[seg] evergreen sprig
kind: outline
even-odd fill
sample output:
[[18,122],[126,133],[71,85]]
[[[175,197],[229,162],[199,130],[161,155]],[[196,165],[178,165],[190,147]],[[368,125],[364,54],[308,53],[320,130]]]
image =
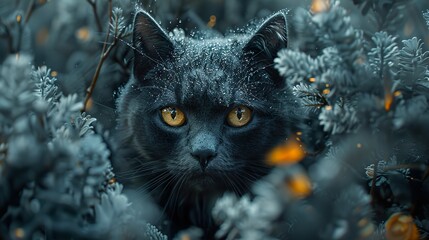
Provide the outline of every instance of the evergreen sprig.
[[339,6],[339,2],[334,1],[329,11],[314,15],[313,20],[317,27],[315,33],[321,40],[325,46],[334,46],[338,49],[338,54],[348,65],[354,65],[361,56],[362,44],[362,32],[353,28],[350,21],[350,18],[347,14],[346,10]]
[[406,85],[411,86],[416,83],[425,80],[426,74],[428,69],[429,61],[429,52],[422,50],[423,42],[415,37],[411,38],[413,39],[403,40],[403,47],[399,53],[399,71],[398,76],[402,83]]
[[[213,217],[220,226],[217,236],[229,239],[423,239],[429,238],[429,152],[427,144],[429,113],[429,52],[425,51],[424,40],[417,38],[401,39],[407,0],[353,0],[376,24],[374,30],[366,32],[366,49],[362,31],[356,28],[347,11],[339,6],[339,1],[331,1],[330,7],[318,13],[301,9],[295,12],[293,24],[298,35],[290,37],[291,48],[279,51],[275,66],[302,106],[310,110],[302,124],[304,129],[288,140],[296,140],[294,147],[286,146],[285,157],[304,152],[306,156],[301,165],[286,162],[284,166],[277,166],[263,179],[255,183],[252,192],[240,197],[227,192],[217,203],[213,211]],[[159,229],[139,217],[136,212],[146,210],[145,206],[135,209],[136,199],[132,204],[124,193],[121,183],[116,182],[114,171],[110,165],[111,152],[106,137],[93,116],[81,111],[84,106],[80,94],[63,94],[57,84],[75,82],[82,85],[83,72],[75,73],[79,60],[99,54],[101,59],[93,78],[116,78],[102,72],[103,63],[126,63],[109,66],[130,70],[127,61],[115,61],[119,43],[133,32],[126,20],[135,6],[127,1],[109,1],[109,16],[101,14],[103,9],[98,1],[88,0],[93,9],[94,16],[86,16],[86,7],[76,11],[65,11],[81,5],[72,0],[56,1],[37,1],[23,2],[28,11],[12,9],[6,18],[0,17],[0,35],[11,53],[0,67],[0,239],[168,239]],[[29,21],[35,9],[43,5],[52,6],[59,15],[45,34],[41,29],[36,38],[30,37],[32,27],[38,24]],[[67,62],[64,66],[54,64],[56,70],[64,72],[58,80],[48,67],[31,67],[34,58],[23,51],[44,55],[51,62]],[[56,42],[71,45],[76,41],[83,50],[64,48],[64,54],[38,47]],[[102,19],[106,20],[106,36],[101,53],[88,48],[89,44],[101,40],[90,34],[103,32]],[[175,236],[179,239],[199,239],[202,235],[201,229],[190,228]],[[175,29],[169,36],[178,42],[185,37],[184,31]],[[68,12],[74,12],[76,26],[64,28],[72,21]],[[170,22],[180,10],[162,17]],[[422,14],[429,28],[429,9]],[[397,215],[408,224],[404,225],[399,221],[390,225]],[[310,138],[318,138],[319,147],[311,145]],[[407,229],[408,236],[400,235],[399,229]],[[84,71],[92,70],[91,64],[82,64],[89,66]],[[36,46],[32,46],[31,40],[36,39]],[[93,88],[87,96],[90,101]],[[45,59],[37,55],[34,59]]]
[[297,97],[302,101],[301,105],[307,107],[307,109],[312,110],[317,110],[329,105],[328,101],[327,101],[326,97],[317,90],[313,88],[309,85],[308,84],[300,83],[299,85],[295,85],[293,88],[293,94]]
[[333,106],[323,108],[319,116],[320,123],[323,127],[323,130],[332,134],[339,134],[346,133],[354,131],[358,128],[360,122],[357,116],[356,110],[352,106],[336,104]]
[[[330,10],[312,15],[301,10],[295,18],[301,43],[305,44],[308,39],[314,39],[310,47],[319,47],[318,51],[308,47],[298,46],[300,51],[290,49],[280,51],[275,65],[287,83],[291,83],[294,94],[301,99],[302,105],[311,104],[329,103],[315,112],[318,122],[330,138],[326,142],[327,152],[318,158],[319,163],[310,168],[310,177],[329,194],[340,192],[346,194],[347,190],[341,190],[344,185],[338,182],[330,187],[330,181],[337,171],[350,172],[361,180],[365,163],[373,167],[371,171],[367,170],[366,175],[370,176],[365,185],[359,185],[357,180],[347,179],[358,188],[348,194],[352,195],[358,192],[367,192],[370,196],[370,203],[358,194],[353,197],[367,209],[355,217],[342,215],[349,211],[342,212],[330,219],[326,217],[323,221],[330,223],[317,235],[294,235],[294,229],[288,231],[287,236],[298,239],[306,238],[329,239],[378,239],[383,235],[392,234],[388,225],[382,225],[386,221],[390,221],[389,216],[400,212],[412,218],[420,230],[421,237],[427,237],[429,230],[421,221],[429,216],[426,212],[413,212],[410,206],[426,209],[428,202],[423,203],[415,200],[417,196],[426,197],[427,184],[420,181],[427,181],[427,177],[422,180],[421,175],[427,176],[429,153],[421,136],[429,133],[423,127],[424,134],[411,127],[414,123],[421,127],[428,115],[428,99],[429,95],[427,80],[428,67],[427,54],[423,49],[423,42],[416,37],[408,40],[403,40],[401,46],[396,35],[390,34],[398,24],[397,20],[385,23],[395,11],[402,11],[404,2],[400,1],[396,3],[387,0],[383,2],[365,1],[354,1],[364,7],[364,12],[372,9],[378,17],[381,31],[373,34],[370,48],[364,49],[360,45],[363,41],[358,33],[354,38],[359,45],[347,45],[340,34],[332,33],[336,29],[346,29],[349,19],[338,16],[342,11],[334,11],[335,3]],[[326,36],[316,38],[318,22],[324,22],[326,26],[321,32]],[[330,205],[323,205],[325,200],[320,198],[313,202],[315,206],[329,209]],[[352,206],[347,204],[339,196],[337,204],[346,207]],[[339,149],[342,154],[332,154],[332,149]],[[319,174],[311,174],[316,169],[325,169]],[[315,189],[314,196],[307,198],[309,202],[319,194]],[[364,148],[366,152],[363,157],[358,151]],[[385,162],[387,166],[380,168],[379,162]],[[381,11],[380,6],[393,6]],[[415,184],[419,187],[415,190],[410,186]],[[337,18],[339,22],[327,24]],[[283,205],[283,211],[288,211],[288,207]],[[336,57],[327,57],[330,53]],[[346,57],[344,53],[355,57]],[[335,64],[329,65],[331,59]],[[322,173],[328,169],[329,174]],[[345,169],[340,168],[345,163]],[[371,133],[366,136],[363,132]],[[375,214],[374,219],[369,216]]]
[[62,95],[55,84],[56,79],[50,77],[50,70],[44,67],[30,69],[31,58],[24,56],[10,56],[1,67],[0,84],[3,93],[0,97],[1,134],[0,155],[0,193],[1,225],[0,236],[5,239],[115,239],[122,239],[129,235],[128,230],[132,225],[135,239],[142,237],[149,239],[165,239],[165,237],[142,219],[137,219],[130,209],[128,198],[122,194],[122,186],[115,181],[110,162],[110,152],[103,137],[92,130],[95,118],[80,112],[82,102],[75,94],[67,96]]
[[47,66],[43,66],[32,71],[33,73],[32,78],[34,79],[32,80],[36,82],[36,90],[37,96],[52,106],[59,100],[60,96],[58,89],[58,87],[56,84],[57,79],[56,78],[51,76],[51,70],[46,67]]
[[426,23],[428,26],[429,29],[429,9],[427,10],[425,10],[427,11],[423,13],[423,16],[426,21]]
[[131,24],[127,24],[127,22],[124,17],[122,8],[116,7],[114,7],[112,11],[112,18],[109,24],[110,24],[110,34],[116,38],[123,38],[123,37],[132,33],[132,28]]
[[369,59],[369,63],[373,70],[375,75],[382,80],[386,71],[390,71],[389,69],[394,65],[397,60],[399,53],[398,47],[396,42],[397,38],[387,34],[386,32],[378,32],[371,38],[375,45],[368,53]]
[[404,18],[404,11],[406,4],[410,2],[406,0],[386,0],[382,1],[372,0],[353,0],[354,3],[360,7],[361,7],[363,15],[367,15],[371,9],[372,16],[374,20],[377,25],[377,30],[383,30],[389,32],[394,32],[398,29],[396,27],[401,23]]

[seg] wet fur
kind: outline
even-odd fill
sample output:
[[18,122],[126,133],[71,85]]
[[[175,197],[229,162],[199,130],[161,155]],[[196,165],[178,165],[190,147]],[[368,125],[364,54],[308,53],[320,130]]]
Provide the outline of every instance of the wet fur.
[[[188,38],[176,41],[171,39],[146,12],[138,12],[135,19],[134,39],[135,55],[133,76],[122,92],[118,104],[118,124],[119,154],[114,163],[120,181],[125,183],[126,188],[145,191],[158,203],[172,223],[170,231],[171,235],[177,231],[194,225],[203,229],[208,237],[214,233],[215,225],[210,216],[211,207],[217,198],[227,191],[241,195],[247,192],[252,183],[268,173],[270,169],[263,161],[267,151],[296,131],[298,106],[290,91],[273,67],[273,60],[278,50],[287,46],[287,33],[284,13],[277,13],[264,22],[257,30],[250,34],[203,40]],[[245,105],[253,109],[253,119],[247,126],[236,128],[227,125],[225,119],[229,111],[237,105]],[[160,109],[167,106],[178,106],[187,114],[187,121],[184,126],[176,128],[168,126],[161,120]],[[216,150],[216,155],[204,171],[191,154],[194,148],[208,148]]]

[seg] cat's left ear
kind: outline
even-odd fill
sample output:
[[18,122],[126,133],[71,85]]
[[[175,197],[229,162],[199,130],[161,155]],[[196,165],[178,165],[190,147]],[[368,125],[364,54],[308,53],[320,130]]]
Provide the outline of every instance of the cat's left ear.
[[274,59],[275,59],[279,50],[286,48],[288,43],[287,38],[287,23],[286,16],[284,11],[281,11],[273,15],[263,22],[257,30],[251,37],[243,49],[244,54],[252,60],[259,63],[264,64],[269,67],[266,69],[276,83],[282,82],[278,72],[273,66]]
[[133,37],[134,55],[134,74],[137,79],[141,79],[153,68],[167,59],[171,57],[174,51],[174,46],[168,35],[156,21],[146,11],[140,11],[136,13],[134,21],[134,33]]

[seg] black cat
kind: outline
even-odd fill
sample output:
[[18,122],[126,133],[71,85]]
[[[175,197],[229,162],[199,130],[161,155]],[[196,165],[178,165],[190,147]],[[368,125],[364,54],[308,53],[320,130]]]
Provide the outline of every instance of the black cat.
[[145,189],[164,211],[172,223],[170,231],[170,236],[179,230],[192,226],[197,226],[205,231],[205,238],[211,238],[216,228],[212,220],[210,211],[216,199],[227,191],[241,195],[247,192],[252,183],[268,173],[271,168],[264,163],[264,156],[269,149],[284,140],[296,130],[298,106],[290,91],[273,66],[273,60],[280,49],[287,47],[287,34],[285,13],[281,12],[274,14],[265,21],[252,33],[211,39],[174,38],[169,36],[148,13],[141,11],[135,15],[134,30],[134,61],[133,76],[122,92],[118,104],[119,121],[120,157],[116,159],[114,165],[119,173],[119,180],[124,183],[126,188]]

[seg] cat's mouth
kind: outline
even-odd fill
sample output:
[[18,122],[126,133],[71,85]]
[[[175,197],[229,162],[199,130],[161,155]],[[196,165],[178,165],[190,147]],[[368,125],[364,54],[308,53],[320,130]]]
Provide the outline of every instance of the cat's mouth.
[[202,182],[209,181],[214,181],[214,176],[211,174],[204,172],[197,172],[199,173],[195,173],[190,176],[189,180],[192,181],[204,181]]
[[191,175],[188,179],[188,184],[193,188],[198,191],[202,191],[206,189],[209,186],[217,185],[216,177],[209,173],[205,172],[199,172]]

